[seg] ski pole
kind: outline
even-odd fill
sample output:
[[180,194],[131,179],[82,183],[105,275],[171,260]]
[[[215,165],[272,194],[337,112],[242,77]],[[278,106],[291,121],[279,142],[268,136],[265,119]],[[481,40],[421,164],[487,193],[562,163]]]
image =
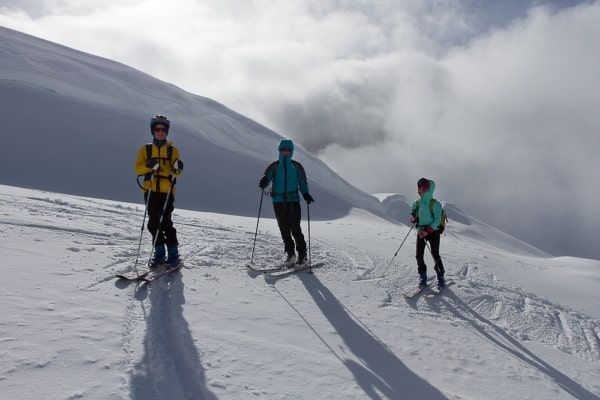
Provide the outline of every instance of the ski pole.
[[310,220],[310,207],[308,201],[307,203],[307,212],[308,232],[308,245],[309,265],[309,271],[307,272],[311,273],[312,258],[311,251],[311,239]]
[[410,228],[404,239],[401,243],[397,250],[392,258],[381,276],[382,277],[384,276],[388,269],[391,265],[393,261],[397,255],[404,243],[408,237],[410,233],[415,226],[415,224],[412,224]]
[[[144,204],[145,204],[143,220],[142,222],[140,235],[138,243],[138,247],[134,266],[134,270],[137,276],[139,276],[139,273],[137,267],[139,259],[139,257],[141,249],[141,243],[144,229],[145,225],[145,222],[148,210],[149,198],[150,196],[153,177],[153,175],[152,175],[150,180],[150,184],[148,192],[148,196],[147,196]],[[143,188],[139,183],[139,177],[138,175],[137,181],[139,186]]]
[[258,229],[263,199],[264,195],[264,191],[265,190],[261,189],[261,194],[259,206],[257,221],[255,233],[253,246],[250,264],[252,264],[255,251],[255,247],[256,243]]
[[[161,233],[161,228],[164,217],[172,190],[175,183],[175,179],[171,176],[169,177],[170,185],[166,196],[164,205],[160,217],[157,231],[153,241],[153,244],[147,264],[150,265],[153,254],[158,238]],[[159,189],[159,187],[156,188]]]

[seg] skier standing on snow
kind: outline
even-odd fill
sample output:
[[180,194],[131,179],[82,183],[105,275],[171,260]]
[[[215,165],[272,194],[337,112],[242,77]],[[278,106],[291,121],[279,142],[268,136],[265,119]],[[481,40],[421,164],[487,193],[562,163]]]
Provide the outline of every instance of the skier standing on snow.
[[442,221],[442,206],[438,201],[433,199],[433,193],[435,189],[435,184],[433,180],[429,180],[425,178],[420,178],[417,183],[419,198],[413,203],[411,211],[411,222],[415,224],[418,231],[416,245],[416,257],[420,279],[419,286],[423,287],[427,285],[427,267],[424,261],[424,251],[426,246],[426,242],[429,242],[432,255],[435,262],[434,270],[436,271],[439,288],[445,286],[444,267],[439,252],[441,235],[438,229]]
[[[300,163],[291,159],[295,148],[291,140],[283,139],[278,146],[279,155],[278,159],[269,165],[259,183],[259,188],[264,189],[272,182],[270,195],[271,195],[275,214],[284,244],[284,250],[286,254],[284,265],[288,267],[307,263],[307,248],[300,224],[301,219],[300,192],[308,205],[315,201],[309,193],[305,170]],[[299,254],[296,259],[296,250]]]
[[156,267],[165,263],[165,244],[167,248],[166,268],[176,267],[180,262],[177,234],[172,219],[172,213],[174,209],[174,200],[176,177],[180,176],[184,165],[179,159],[179,152],[172,142],[166,139],[169,132],[170,122],[167,117],[161,115],[151,119],[150,125],[153,142],[143,146],[139,149],[135,166],[136,173],[140,176],[144,176],[142,188],[149,218],[147,228],[152,235],[154,247],[153,257],[151,261],[151,267]]

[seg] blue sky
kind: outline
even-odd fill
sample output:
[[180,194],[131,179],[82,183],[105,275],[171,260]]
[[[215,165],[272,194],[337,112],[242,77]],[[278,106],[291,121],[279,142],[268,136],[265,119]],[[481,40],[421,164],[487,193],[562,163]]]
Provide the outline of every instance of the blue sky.
[[415,182],[422,175],[436,180],[438,198],[457,204],[472,215],[552,253],[600,258],[594,235],[600,219],[595,203],[599,190],[599,149],[600,59],[600,3],[575,1],[379,1],[262,0],[250,1],[218,0],[200,1],[176,0],[167,4],[157,1],[11,1],[0,1],[0,25],[124,63],[194,93],[215,99],[292,139],[319,156],[347,180],[367,192],[400,192],[410,197],[415,195]]

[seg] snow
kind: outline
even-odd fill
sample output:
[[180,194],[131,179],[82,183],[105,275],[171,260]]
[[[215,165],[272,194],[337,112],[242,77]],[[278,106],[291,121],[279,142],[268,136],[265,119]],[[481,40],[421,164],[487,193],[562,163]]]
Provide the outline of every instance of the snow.
[[[174,216],[186,268],[145,286],[113,279],[114,273],[133,270],[141,238],[140,269],[149,253],[149,234],[142,230],[143,205],[10,187],[0,185],[0,255],[6,268],[0,292],[0,378],[3,399],[35,399],[43,389],[45,399],[528,399],[600,399],[600,294],[594,290],[600,278],[598,261],[517,254],[459,235],[450,224],[441,245],[448,276],[456,282],[440,296],[429,301],[420,296],[406,300],[401,294],[415,287],[414,236],[392,257],[409,229],[356,209],[340,220],[310,221],[312,261],[326,263],[312,274],[300,273],[272,281],[245,268],[251,257],[257,218],[176,209]],[[282,258],[282,246],[274,219],[259,219],[254,265],[271,266]],[[302,228],[308,234],[306,217]]]

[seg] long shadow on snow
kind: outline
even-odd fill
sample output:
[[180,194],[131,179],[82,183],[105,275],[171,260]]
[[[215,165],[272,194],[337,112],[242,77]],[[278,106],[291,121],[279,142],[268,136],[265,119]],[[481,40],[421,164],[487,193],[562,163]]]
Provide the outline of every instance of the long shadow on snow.
[[206,387],[206,376],[190,331],[189,326],[183,315],[183,304],[185,304],[184,287],[181,273],[175,273],[164,277],[154,282],[148,289],[150,306],[146,322],[146,336],[144,342],[144,356],[135,366],[132,376],[131,388],[133,400],[161,399],[195,399],[215,400],[218,398]]
[[[359,359],[360,363],[336,355],[353,374],[357,383],[371,399],[382,399],[377,390],[383,394],[385,398],[398,400],[405,399],[423,399],[434,400],[447,398],[439,390],[413,372],[380,340],[354,315],[313,275],[300,274],[301,280],[319,308],[338,333],[350,351]],[[324,343],[332,350],[330,346]]]
[[573,380],[540,358],[507,333],[502,329],[475,311],[467,304],[451,292],[447,292],[446,296],[453,300],[454,305],[449,301],[444,302],[444,305],[458,318],[469,324],[475,331],[494,345],[512,355],[519,360],[551,378],[558,386],[578,400],[600,400],[600,397],[589,391]]

